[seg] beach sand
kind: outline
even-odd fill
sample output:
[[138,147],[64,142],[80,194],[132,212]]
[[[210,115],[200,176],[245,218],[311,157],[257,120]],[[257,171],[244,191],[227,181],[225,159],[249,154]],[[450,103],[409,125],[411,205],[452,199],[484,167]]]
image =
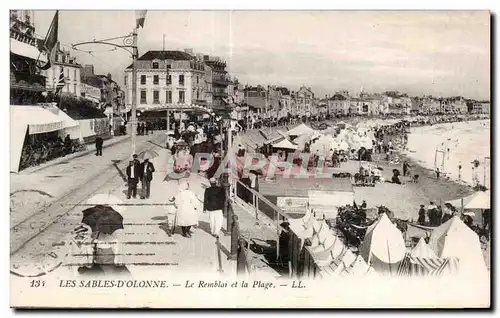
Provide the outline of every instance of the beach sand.
[[[400,177],[402,185],[394,184],[386,182],[380,184],[376,184],[375,187],[355,187],[355,199],[357,204],[361,204],[364,199],[367,202],[368,208],[371,208],[383,205],[391,210],[396,218],[416,221],[418,217],[418,212],[420,204],[427,206],[431,200],[437,205],[446,201],[463,197],[475,192],[471,187],[464,184],[460,184],[452,180],[444,178],[437,180],[434,171],[421,167],[416,163],[402,155],[398,155],[401,163],[407,160],[411,165],[410,171],[412,175],[419,174],[419,179],[418,183],[411,183],[409,177]],[[390,180],[392,176],[392,169],[399,169],[402,173],[402,164],[390,164],[381,157],[382,156],[375,153],[372,164],[383,168],[382,175],[386,180]],[[360,161],[350,161],[343,164],[342,168],[354,174],[359,170]],[[490,269],[490,243],[483,245],[483,254],[487,268]]]

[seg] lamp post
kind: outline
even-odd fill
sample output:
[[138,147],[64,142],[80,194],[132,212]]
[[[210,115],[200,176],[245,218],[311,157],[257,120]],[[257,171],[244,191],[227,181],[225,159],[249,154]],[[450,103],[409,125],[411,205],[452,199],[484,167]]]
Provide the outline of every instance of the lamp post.
[[[71,46],[75,50],[91,54],[94,51],[78,49],[80,46],[94,44],[112,46],[116,48],[124,49],[132,55],[133,62],[132,67],[132,92],[131,115],[130,119],[131,127],[131,148],[132,154],[135,154],[136,149],[137,117],[137,64],[138,53],[137,40],[137,27],[128,35],[105,39],[76,43]],[[122,40],[124,44],[117,44],[108,41]]]

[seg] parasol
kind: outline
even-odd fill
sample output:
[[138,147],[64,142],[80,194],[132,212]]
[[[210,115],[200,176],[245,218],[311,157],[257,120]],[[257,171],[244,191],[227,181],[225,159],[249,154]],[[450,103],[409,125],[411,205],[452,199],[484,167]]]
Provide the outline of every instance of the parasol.
[[125,211],[125,207],[122,205],[123,201],[117,197],[113,195],[109,194],[99,194],[94,196],[87,200],[87,205],[93,206],[102,205],[106,205],[110,206],[116,211],[120,213],[122,213]]
[[92,229],[92,232],[97,232],[107,234],[112,234],[119,229],[123,229],[123,218],[121,214],[115,211],[112,207],[105,205],[97,205],[82,211],[83,215],[82,222],[87,225]]

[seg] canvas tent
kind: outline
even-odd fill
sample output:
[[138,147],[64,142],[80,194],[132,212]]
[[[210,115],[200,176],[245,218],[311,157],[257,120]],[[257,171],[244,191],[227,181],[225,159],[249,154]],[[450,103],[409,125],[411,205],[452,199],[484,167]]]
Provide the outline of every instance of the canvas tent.
[[449,220],[433,230],[429,242],[429,246],[439,258],[457,258],[459,262],[459,273],[467,273],[471,275],[479,275],[487,273],[486,265],[484,259],[478,235],[462,222],[458,216],[454,216]]
[[368,227],[365,237],[360,248],[360,255],[364,258],[367,263],[371,265],[376,269],[384,271],[387,270],[396,272],[397,264],[405,257],[406,249],[404,240],[400,231],[391,221],[388,216],[384,212],[375,223]]
[[452,205],[457,208],[459,208],[463,206],[464,210],[477,209],[490,209],[490,191],[486,191],[484,192],[480,191],[472,194],[466,197],[448,201],[446,202]]
[[311,133],[315,132],[316,131],[303,123],[298,126],[288,131],[287,134],[290,136],[299,136],[304,134]]
[[293,143],[287,139],[284,139],[272,145],[274,149],[275,148],[290,150],[294,150],[298,149],[298,145],[297,145]]
[[398,276],[406,277],[409,276],[421,276],[442,274],[444,270],[448,268],[448,269],[453,272],[457,270],[452,266],[455,265],[457,260],[455,258],[455,262],[450,262],[446,259],[438,258],[434,251],[429,247],[424,238],[421,238],[416,246],[408,253],[406,255],[404,259],[400,264],[398,268]]

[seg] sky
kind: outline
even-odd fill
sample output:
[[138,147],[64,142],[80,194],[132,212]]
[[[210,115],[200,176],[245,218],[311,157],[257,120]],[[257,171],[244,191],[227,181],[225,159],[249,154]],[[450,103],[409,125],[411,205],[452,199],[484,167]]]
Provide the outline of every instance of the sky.
[[[398,90],[412,95],[459,96],[483,100],[490,100],[490,14],[486,11],[253,11],[148,11],[144,28],[138,32],[139,56],[150,50],[162,50],[165,36],[165,50],[182,50],[190,47],[197,53],[219,56],[227,61],[229,73],[239,79],[240,83],[252,85],[277,85],[296,90],[302,85],[310,86],[319,98],[343,89],[355,94],[362,89],[366,92],[380,92],[388,90]],[[74,43],[121,36],[131,32],[135,23],[135,11],[60,11],[59,24],[59,41],[68,49]],[[90,54],[76,51],[72,53],[80,64],[94,64],[97,73],[110,73],[119,84],[123,84],[124,70],[131,62],[130,54],[121,50],[112,51],[106,46],[87,45],[79,48],[94,51]],[[45,36],[55,11],[34,11],[36,34]]]

